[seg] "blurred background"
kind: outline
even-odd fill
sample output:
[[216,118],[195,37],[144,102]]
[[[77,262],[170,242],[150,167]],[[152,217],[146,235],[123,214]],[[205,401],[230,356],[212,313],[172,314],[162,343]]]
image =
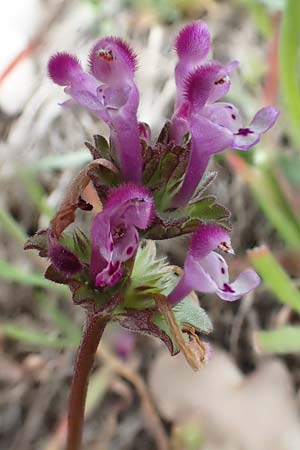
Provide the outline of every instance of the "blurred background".
[[[300,2],[296,0],[18,0],[0,1],[0,383],[0,450],[63,450],[66,430],[66,409],[74,359],[84,318],[82,312],[73,306],[67,289],[43,278],[44,264],[33,252],[23,252],[24,241],[39,228],[46,227],[67,185],[74,175],[91,158],[83,143],[97,133],[107,135],[106,127],[84,110],[65,110],[57,105],[65,99],[62,90],[48,79],[46,69],[49,56],[63,50],[74,52],[84,61],[94,40],[103,35],[118,35],[128,39],[140,57],[137,81],[141,94],[139,119],[151,124],[155,134],[171,114],[175,96],[173,38],[183,23],[200,18],[208,22],[213,38],[214,57],[222,61],[240,59],[240,68],[233,77],[228,100],[239,107],[247,122],[261,106],[271,104],[280,108],[282,114],[277,124],[250,153],[227,151],[213,161],[212,168],[218,171],[218,178],[209,190],[232,211],[234,230],[232,238],[237,255],[231,264],[232,276],[248,265],[254,266],[263,279],[261,286],[238,303],[224,304],[214,296],[200,296],[200,303],[207,309],[214,324],[212,361],[196,375],[180,357],[171,358],[160,343],[147,337],[132,335],[113,326],[106,331],[103,344],[98,354],[88,396],[83,450],[298,450],[300,446],[300,322],[300,29]],[[166,253],[172,263],[182,265],[187,242],[182,239],[160,245],[160,251]],[[85,194],[92,203],[94,192],[89,188]]]

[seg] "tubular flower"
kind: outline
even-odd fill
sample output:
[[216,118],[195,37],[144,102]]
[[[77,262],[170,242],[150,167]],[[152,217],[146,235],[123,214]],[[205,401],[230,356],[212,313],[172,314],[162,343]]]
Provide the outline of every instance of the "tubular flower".
[[134,81],[134,77],[136,66],[136,58],[131,48],[119,38],[108,37],[99,40],[92,49],[89,60],[90,73],[86,73],[76,57],[67,53],[59,53],[50,58],[48,66],[49,75],[55,83],[65,87],[65,92],[72,97],[74,102],[90,110],[107,123],[111,131],[111,138],[120,160],[124,180],[140,183],[142,166],[138,124],[137,119],[137,112],[139,100],[139,94]]
[[232,253],[231,245],[229,235],[222,227],[211,224],[202,224],[192,236],[188,252],[184,266],[184,271],[180,278],[178,283],[174,290],[168,296],[169,303],[173,306],[180,302],[184,298],[193,290],[208,293],[215,293],[222,299],[228,301],[235,301],[258,286],[260,279],[254,270],[250,269],[243,271],[233,283],[229,283],[228,267],[224,258],[213,250],[217,248]]
[[248,127],[243,127],[240,113],[234,105],[217,101],[227,94],[230,88],[230,74],[237,66],[239,62],[233,61],[225,66],[215,61],[205,61],[208,51],[210,40],[207,28],[202,22],[198,22],[184,28],[179,35],[176,41],[176,48],[179,59],[175,72],[177,88],[177,96],[176,109],[172,119],[172,136],[177,144],[181,144],[183,137],[187,132],[191,132],[191,153],[186,175],[180,190],[174,200],[173,206],[181,206],[187,202],[193,194],[206,169],[211,156],[228,148],[233,148],[239,150],[247,150],[258,143],[263,133],[273,126],[279,115],[278,109],[271,107],[267,107],[260,109]]
[[123,276],[122,263],[130,259],[136,252],[139,242],[138,228],[144,230],[150,225],[154,212],[154,205],[152,196],[146,189],[131,185],[125,185],[112,192],[104,207],[103,211],[94,218],[91,229],[92,248],[90,270],[90,280],[96,287],[112,286]]

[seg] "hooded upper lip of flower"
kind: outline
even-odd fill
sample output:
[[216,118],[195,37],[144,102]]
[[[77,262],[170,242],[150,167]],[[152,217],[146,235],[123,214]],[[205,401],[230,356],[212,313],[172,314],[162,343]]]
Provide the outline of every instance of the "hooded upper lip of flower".
[[50,58],[48,66],[49,75],[55,83],[65,87],[65,92],[72,97],[75,102],[90,110],[108,124],[111,130],[111,137],[120,159],[123,177],[127,181],[139,183],[141,179],[142,164],[137,115],[137,111],[139,100],[139,94],[134,81],[134,76],[136,68],[136,56],[128,45],[119,38],[110,37],[99,40],[92,48],[89,59],[89,66],[90,74],[84,71],[78,59],[73,55],[66,53],[58,53]]
[[210,45],[210,36],[206,24],[200,21],[187,25],[178,35],[175,46],[179,59],[176,69],[177,99],[175,112],[172,119],[172,135],[176,143],[180,145],[183,137],[187,132],[191,132],[192,140],[191,155],[185,178],[181,187],[173,202],[173,206],[181,206],[189,200],[194,192],[206,169],[210,156],[231,147],[240,150],[247,150],[259,142],[262,134],[274,125],[280,112],[275,108],[269,106],[259,110],[248,127],[243,127],[240,113],[234,105],[228,103],[216,101],[226,95],[230,87],[230,74],[238,66],[238,62],[234,61],[226,65],[222,65],[216,61],[205,61]]
[[99,287],[112,286],[122,277],[122,263],[130,259],[134,254],[138,246],[139,240],[139,235],[137,229],[146,229],[150,224],[154,214],[154,203],[151,194],[144,188],[139,187],[135,185],[128,184],[120,187],[113,191],[107,201],[102,212],[101,212],[94,218],[91,229],[92,249],[90,269],[90,277],[91,283]]
[[219,254],[214,251],[217,247],[232,253],[229,235],[222,227],[212,224],[202,224],[192,236],[184,267],[184,271],[179,280],[177,285],[169,295],[168,299],[171,305],[175,305],[188,295],[193,290],[209,293],[216,293],[221,299],[229,301],[235,301],[258,286],[260,279],[254,270],[250,269],[244,270],[233,283],[229,283],[228,267],[224,258]]

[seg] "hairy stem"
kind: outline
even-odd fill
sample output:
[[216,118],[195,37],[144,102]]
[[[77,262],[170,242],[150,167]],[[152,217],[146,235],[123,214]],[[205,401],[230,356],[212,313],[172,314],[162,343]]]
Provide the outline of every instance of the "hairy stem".
[[92,315],[88,316],[81,343],[76,358],[69,402],[68,423],[68,433],[66,450],[80,450],[82,437],[85,405],[89,378],[94,361],[96,351],[108,319],[98,315]]

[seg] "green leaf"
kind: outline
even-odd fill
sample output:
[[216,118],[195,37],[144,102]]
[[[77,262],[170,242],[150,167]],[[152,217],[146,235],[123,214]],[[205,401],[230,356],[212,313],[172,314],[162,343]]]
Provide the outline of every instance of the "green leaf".
[[102,400],[106,393],[112,381],[114,374],[114,369],[107,365],[105,365],[99,369],[95,372],[93,374],[90,379],[88,389],[86,401],[85,412],[86,417],[92,413]]
[[281,24],[279,52],[280,76],[281,87],[289,119],[287,129],[292,131],[292,135],[299,150],[300,142],[300,134],[299,130],[300,118],[300,90],[299,67],[300,41],[300,2],[297,0],[286,0],[285,4],[285,8]]
[[187,147],[183,147],[175,146],[171,143],[167,144],[161,144],[159,143],[153,148],[149,146],[143,145],[143,184],[147,186],[152,192],[154,196],[156,205],[159,211],[162,211],[169,205],[170,201],[175,194],[182,180],[187,166],[189,151]]
[[39,212],[41,214],[45,214],[50,220],[54,213],[54,209],[49,206],[47,202],[47,197],[45,192],[41,184],[37,178],[37,174],[33,170],[27,169],[25,170],[20,170],[18,174],[22,180],[25,187],[33,203]]
[[191,233],[195,231],[202,222],[212,222],[220,225],[229,231],[231,230],[230,215],[229,210],[215,202],[215,196],[207,196],[191,204],[182,212],[168,212],[157,214],[155,220],[149,229],[145,232],[144,237],[148,239],[154,239],[158,240],[163,239],[167,239]]
[[68,291],[66,287],[61,285],[58,285],[46,279],[42,275],[33,274],[29,272],[19,268],[3,260],[0,260],[0,278],[7,281],[14,282],[29,286],[33,286],[53,289],[62,293],[66,294]]
[[229,210],[216,202],[216,198],[213,196],[208,196],[202,198],[196,202],[194,202],[187,207],[184,213],[189,217],[198,219],[205,222],[214,222],[219,223],[223,221],[226,222],[230,218],[230,214]]
[[91,161],[91,156],[85,149],[80,151],[67,153],[62,155],[50,156],[42,159],[35,164],[30,167],[35,171],[61,170],[80,167]]
[[15,219],[5,210],[0,208],[0,222],[4,230],[11,235],[12,238],[17,240],[23,246],[28,237],[25,231]]
[[47,347],[61,349],[71,349],[76,348],[79,344],[80,340],[78,340],[67,338],[62,338],[45,334],[45,331],[41,330],[35,330],[23,328],[19,325],[11,324],[8,323],[0,325],[0,334],[7,337],[27,344],[34,345],[41,347]]
[[195,303],[194,301],[187,297],[175,306],[173,309],[176,319],[180,326],[190,326],[194,328],[198,331],[202,333],[209,334],[213,331],[213,327],[210,319],[204,309],[200,307],[200,305]]
[[235,171],[240,176],[249,184],[256,199],[270,222],[288,246],[295,248],[300,247],[300,225],[294,213],[288,203],[277,181],[269,167],[261,166],[252,167],[245,161],[233,153],[228,153],[227,159]]
[[280,166],[281,166],[285,176],[290,182],[293,186],[298,187],[300,184],[300,159],[299,155],[282,155],[279,160]]
[[205,191],[216,178],[217,176],[217,172],[211,172],[213,171],[209,172],[206,172],[201,179],[201,180],[190,202],[190,204],[192,204],[200,200],[201,200],[203,192]]
[[[241,0],[248,8],[250,12],[254,18],[259,31],[267,37],[271,36],[272,28],[272,22],[270,14],[269,14],[264,5],[263,5],[257,0]],[[270,4],[272,2],[276,3],[276,0],[271,0]]]
[[59,308],[57,304],[49,301],[45,295],[38,295],[37,300],[43,310],[53,321],[57,325],[64,335],[65,335],[73,342],[79,342],[81,338],[81,329]]
[[39,230],[32,236],[28,238],[24,245],[24,249],[27,250],[32,250],[30,249],[38,250],[40,256],[43,257],[47,257],[48,246],[47,231],[45,230]]
[[155,243],[152,241],[148,240],[142,242],[138,249],[130,278],[130,283],[124,293],[124,300],[123,305],[127,308],[143,309],[144,308],[151,308],[155,307],[155,302],[151,296],[152,293],[167,295],[174,287],[176,283],[176,277],[173,271],[169,268],[169,264],[166,258],[157,257]]
[[280,303],[288,305],[299,313],[300,311],[300,293],[281,265],[280,265],[271,252],[266,246],[263,246],[247,252],[253,265],[263,280],[265,284],[273,293]]
[[262,331],[255,333],[254,337],[256,346],[260,352],[267,353],[287,354],[290,353],[300,353],[300,326],[285,326],[278,329],[270,331]]
[[109,144],[105,138],[103,136],[99,135],[94,135],[94,143],[95,145],[90,144],[89,142],[85,142],[86,147],[89,149],[92,155],[93,159],[103,158],[112,161],[112,157],[111,150]]
[[[201,333],[207,334],[211,333],[213,329],[212,324],[208,316],[204,310],[190,298],[186,296],[186,298],[173,308],[173,311],[177,322],[181,328],[187,327],[192,328]],[[170,330],[168,325],[164,317],[159,314],[155,314],[152,320],[155,325],[161,330],[168,335],[173,344],[174,350],[174,354],[179,350]],[[183,332],[184,337],[188,342],[188,334]]]
[[63,233],[60,239],[61,244],[68,248],[72,252],[79,258],[82,263],[89,264],[90,260],[91,247],[90,242],[88,238],[85,233],[78,228],[71,232],[67,231]]

